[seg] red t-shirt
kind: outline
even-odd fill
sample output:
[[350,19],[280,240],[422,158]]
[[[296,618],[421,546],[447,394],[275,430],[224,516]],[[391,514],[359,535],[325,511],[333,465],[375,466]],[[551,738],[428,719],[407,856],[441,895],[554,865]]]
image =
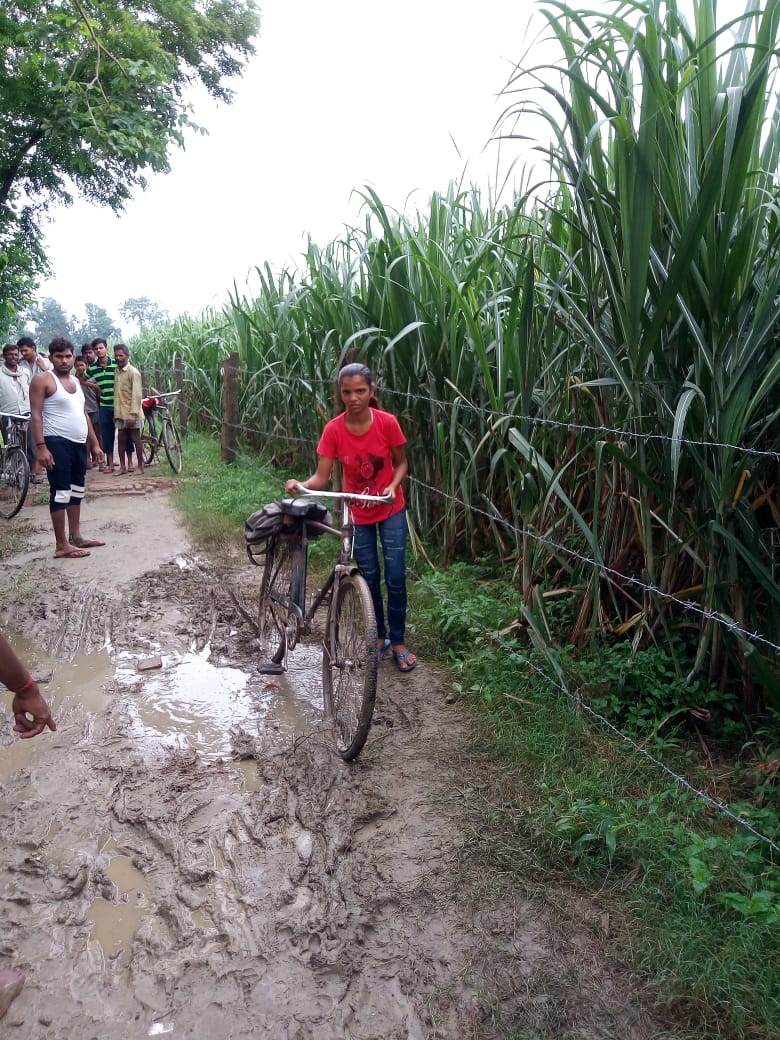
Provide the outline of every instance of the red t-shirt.
[[[391,449],[406,444],[406,439],[396,418],[389,413],[372,408],[373,423],[364,434],[356,435],[350,432],[346,425],[346,413],[342,413],[325,426],[317,448],[318,454],[326,458],[339,461],[342,467],[345,491],[357,494],[382,495],[393,479]],[[404,508],[405,502],[402,487],[398,486],[394,502],[388,504],[354,503],[352,509],[355,524],[378,523]]]

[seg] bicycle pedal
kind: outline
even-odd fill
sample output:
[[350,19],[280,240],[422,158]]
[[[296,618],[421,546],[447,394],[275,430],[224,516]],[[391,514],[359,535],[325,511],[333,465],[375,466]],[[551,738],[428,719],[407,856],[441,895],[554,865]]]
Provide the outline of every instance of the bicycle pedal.
[[267,674],[276,675],[283,674],[287,671],[284,665],[269,661],[267,662],[261,662],[258,668],[259,674]]

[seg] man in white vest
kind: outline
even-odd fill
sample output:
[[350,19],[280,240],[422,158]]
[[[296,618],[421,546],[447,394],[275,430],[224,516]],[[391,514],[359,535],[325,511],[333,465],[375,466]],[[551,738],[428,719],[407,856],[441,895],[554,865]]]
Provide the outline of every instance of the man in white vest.
[[104,457],[86,414],[84,395],[78,380],[70,373],[74,363],[74,351],[72,343],[64,337],[55,337],[48,348],[53,370],[35,375],[30,387],[30,399],[33,433],[39,460],[46,470],[50,488],[50,510],[56,545],[54,558],[78,558],[90,555],[89,548],[105,545],[102,541],[82,538],[80,527],[80,510],[85,488],[88,450],[93,461],[102,462]]

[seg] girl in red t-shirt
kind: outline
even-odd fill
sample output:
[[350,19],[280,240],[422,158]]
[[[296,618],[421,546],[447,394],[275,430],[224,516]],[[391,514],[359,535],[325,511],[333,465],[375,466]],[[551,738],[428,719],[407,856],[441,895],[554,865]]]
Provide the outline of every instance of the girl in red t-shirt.
[[[396,418],[378,408],[372,372],[364,365],[355,363],[344,366],[338,374],[337,383],[344,411],[325,426],[317,448],[319,459],[315,473],[305,481],[287,480],[286,491],[291,494],[301,485],[312,490],[327,490],[335,461],[341,462],[345,492],[394,497],[389,504],[356,503],[351,507],[355,524],[354,553],[356,562],[371,591],[377,624],[377,653],[381,660],[389,650],[399,671],[408,672],[417,666],[417,657],[404,645],[407,602],[406,583],[406,551],[407,529],[405,501],[401,484],[408,471],[405,447],[406,439]],[[387,594],[387,617],[385,621],[377,541],[377,533],[381,541]]]

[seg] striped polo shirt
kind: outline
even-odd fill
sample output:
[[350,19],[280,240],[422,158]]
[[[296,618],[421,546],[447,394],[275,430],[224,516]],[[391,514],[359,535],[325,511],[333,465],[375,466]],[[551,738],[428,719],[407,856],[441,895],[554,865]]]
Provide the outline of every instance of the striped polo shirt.
[[97,383],[101,390],[100,406],[114,408],[114,385],[117,366],[114,360],[108,358],[108,362],[104,367],[97,362],[87,368],[86,373],[87,377]]

